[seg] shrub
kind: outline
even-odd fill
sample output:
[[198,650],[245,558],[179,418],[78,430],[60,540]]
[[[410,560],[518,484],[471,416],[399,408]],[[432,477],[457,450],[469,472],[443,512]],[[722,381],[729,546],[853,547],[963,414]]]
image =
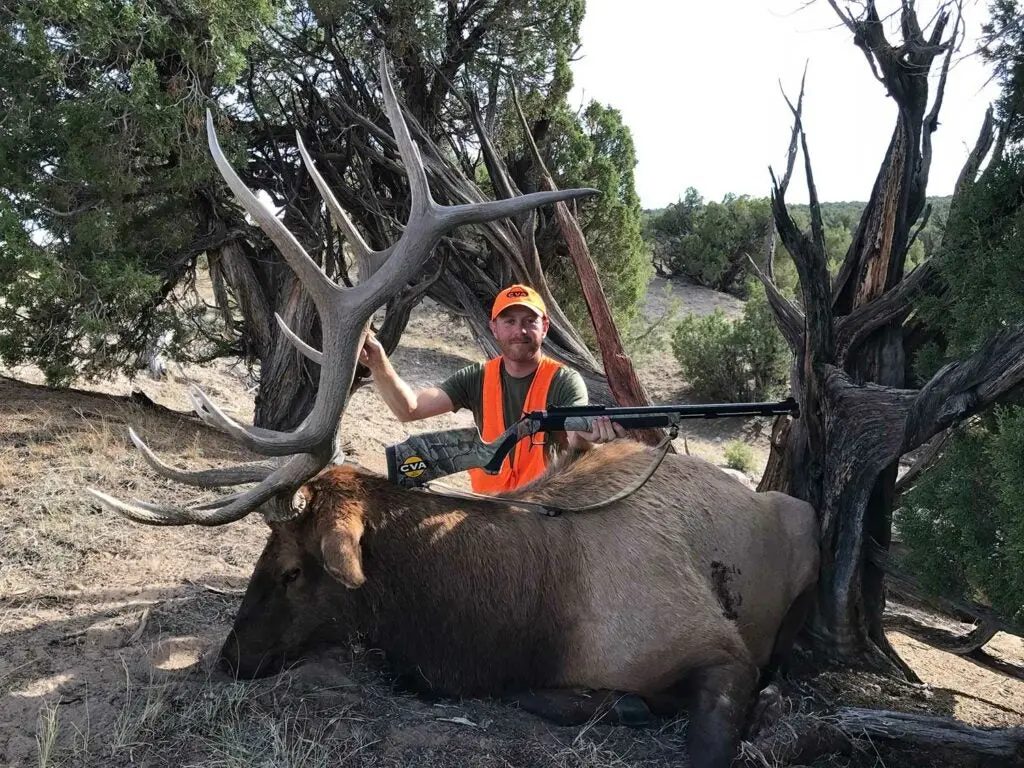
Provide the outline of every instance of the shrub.
[[738,402],[767,399],[787,390],[787,374],[791,357],[787,345],[776,326],[762,286],[758,284],[750,289],[751,298],[745,305],[742,317],[734,321],[729,320],[720,309],[704,317],[689,315],[681,321],[673,333],[672,348],[695,394],[702,398],[714,401]]
[[750,472],[754,466],[754,455],[752,449],[745,443],[740,440],[736,440],[727,444],[724,449],[724,454],[727,467],[745,472]]
[[906,564],[929,590],[942,595],[980,599],[990,604],[1004,619],[1024,628],[1024,497],[1019,490],[1024,486],[1024,407],[998,409],[995,414],[959,430],[944,455],[905,496],[895,514],[896,525],[907,549]]

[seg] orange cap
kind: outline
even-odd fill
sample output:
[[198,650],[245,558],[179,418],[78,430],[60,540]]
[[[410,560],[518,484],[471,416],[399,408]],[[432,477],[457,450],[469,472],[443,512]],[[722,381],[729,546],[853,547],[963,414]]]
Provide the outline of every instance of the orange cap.
[[531,308],[542,317],[546,317],[546,306],[543,300],[535,290],[525,285],[515,284],[501,290],[492,305],[491,320],[496,319],[499,314],[509,307],[519,305]]

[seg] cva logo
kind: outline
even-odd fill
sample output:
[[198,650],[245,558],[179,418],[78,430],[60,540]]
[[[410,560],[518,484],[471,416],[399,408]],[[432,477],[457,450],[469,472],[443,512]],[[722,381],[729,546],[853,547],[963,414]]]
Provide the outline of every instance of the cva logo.
[[518,289],[514,289],[507,292],[506,295],[507,298],[523,298],[529,296],[528,292]]
[[409,477],[419,477],[427,468],[427,464],[420,456],[412,456],[403,460],[399,468],[401,473]]

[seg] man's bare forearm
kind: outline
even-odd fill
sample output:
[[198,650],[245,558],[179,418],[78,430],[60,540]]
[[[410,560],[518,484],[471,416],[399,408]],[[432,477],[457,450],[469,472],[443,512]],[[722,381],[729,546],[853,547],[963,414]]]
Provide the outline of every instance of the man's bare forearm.
[[413,419],[417,404],[417,398],[415,393],[412,389],[395,371],[389,360],[385,359],[372,371],[375,388],[388,407],[399,420],[405,422]]

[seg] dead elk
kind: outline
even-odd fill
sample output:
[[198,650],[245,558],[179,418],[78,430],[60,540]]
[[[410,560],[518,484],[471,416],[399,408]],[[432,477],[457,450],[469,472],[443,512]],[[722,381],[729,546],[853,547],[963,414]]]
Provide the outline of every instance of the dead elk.
[[[799,622],[800,597],[813,587],[817,571],[815,515],[810,506],[779,493],[756,494],[701,459],[669,455],[649,482],[627,499],[599,511],[553,516],[398,489],[380,476],[349,466],[331,468],[298,491],[303,515],[274,525],[220,659],[240,677],[274,673],[316,648],[361,636],[368,646],[381,649],[397,672],[414,674],[425,688],[448,695],[497,695],[548,688],[583,688],[632,692],[663,702],[669,697],[689,696],[694,765],[728,765],[760,674],[784,650]],[[627,484],[650,463],[649,449],[631,441],[605,446],[521,495],[522,499],[569,505]]]
[[288,460],[191,473],[167,466],[131,433],[149,464],[166,476],[192,485],[215,487],[257,483],[246,491],[192,509],[122,501],[92,490],[94,498],[132,519],[157,525],[221,525],[266,505],[271,532],[220,657],[241,677],[272,673],[316,648],[347,642],[356,633],[383,650],[397,669],[415,672],[424,686],[444,694],[474,695],[582,687],[630,692],[661,701],[689,696],[691,762],[699,768],[729,765],[760,673],[790,643],[818,574],[815,512],[807,504],[778,493],[756,494],[701,459],[669,455],[641,490],[600,510],[551,518],[514,506],[517,498],[570,506],[606,497],[632,481],[650,463],[649,449],[628,441],[603,447],[511,497],[508,507],[397,489],[381,477],[352,466],[332,466],[340,417],[344,411],[363,334],[371,315],[421,270],[438,240],[454,226],[508,216],[545,203],[592,193],[591,189],[535,194],[497,201],[442,207],[431,199],[424,166],[401,115],[382,56],[380,80],[386,108],[412,188],[411,217],[398,242],[384,251],[371,251],[344,214],[300,143],[303,160],[358,260],[360,284],[339,286],[316,265],[277,219],[266,211],[223,159],[208,115],[210,149],[221,173],[252,217],[267,231],[308,290],[322,320],[323,352],[312,349],[279,323],[301,352],[322,363],[317,399],[307,419],[290,434],[244,426],[229,418],[199,390],[192,392],[199,415],[258,453]]

